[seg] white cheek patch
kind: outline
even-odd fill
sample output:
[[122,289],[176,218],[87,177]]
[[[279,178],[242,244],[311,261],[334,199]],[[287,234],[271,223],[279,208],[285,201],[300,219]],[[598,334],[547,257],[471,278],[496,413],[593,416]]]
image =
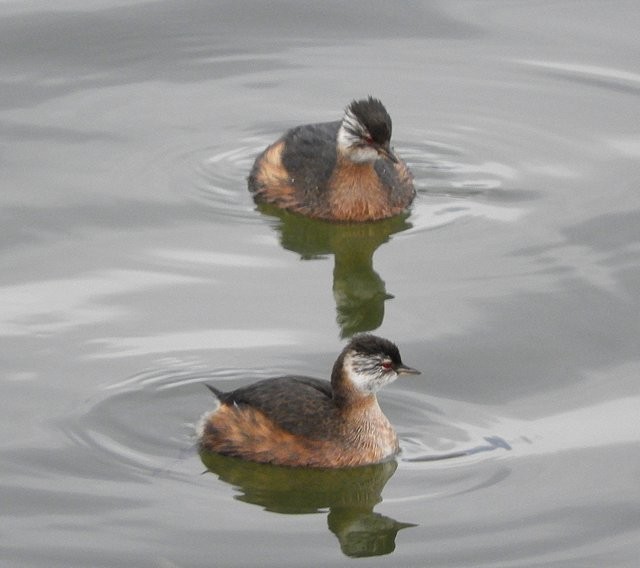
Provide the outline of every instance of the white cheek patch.
[[338,133],[337,140],[338,146],[342,152],[348,152],[355,144],[359,142],[359,138],[356,136],[346,128],[344,122],[340,127]]
[[394,381],[398,376],[394,370],[384,371],[374,359],[353,354],[349,354],[345,357],[344,364],[347,375],[357,390],[365,394],[371,394],[375,393],[388,384]]
[[343,120],[338,132],[337,141],[339,149],[343,155],[353,162],[358,163],[373,162],[379,159],[378,151],[371,147],[362,145],[362,138],[353,132],[361,133],[363,136],[367,134],[366,130],[349,109],[345,113]]
[[361,123],[352,112],[350,108],[346,110],[342,120],[342,122],[340,130],[344,130],[346,134],[347,134],[353,137],[355,132],[363,132],[363,127]]
[[351,149],[347,154],[350,160],[357,163],[372,162],[376,161],[379,157],[378,152],[374,148],[366,146],[362,146]]

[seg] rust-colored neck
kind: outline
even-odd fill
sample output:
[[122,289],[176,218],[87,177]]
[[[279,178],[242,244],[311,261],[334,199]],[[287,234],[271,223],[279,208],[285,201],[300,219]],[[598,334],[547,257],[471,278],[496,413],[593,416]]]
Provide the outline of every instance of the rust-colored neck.
[[355,163],[343,156],[338,155],[336,168],[329,182],[330,198],[330,208],[335,219],[345,221],[361,221],[378,219],[389,216],[389,208],[388,195],[374,167],[372,162]]

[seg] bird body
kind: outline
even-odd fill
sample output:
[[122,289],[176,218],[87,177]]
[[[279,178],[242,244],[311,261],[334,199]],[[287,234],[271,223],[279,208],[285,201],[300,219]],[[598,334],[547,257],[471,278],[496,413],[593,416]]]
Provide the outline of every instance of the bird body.
[[209,386],[216,399],[216,408],[202,418],[199,429],[201,447],[206,450],[259,462],[293,466],[320,467],[347,467],[377,463],[393,457],[399,450],[397,435],[378,404],[376,392],[402,374],[418,374],[416,370],[402,364],[397,347],[387,340],[366,334],[356,337],[344,348],[333,367],[331,382],[308,377],[290,376],[268,379],[225,393]]
[[356,222],[377,220],[400,214],[410,205],[415,195],[411,172],[406,164],[395,155],[390,147],[391,119],[380,101],[370,98],[351,102],[341,121],[299,126],[287,131],[282,137],[267,148],[256,160],[249,177],[249,187],[257,203],[270,203],[282,208],[316,218],[335,221]]

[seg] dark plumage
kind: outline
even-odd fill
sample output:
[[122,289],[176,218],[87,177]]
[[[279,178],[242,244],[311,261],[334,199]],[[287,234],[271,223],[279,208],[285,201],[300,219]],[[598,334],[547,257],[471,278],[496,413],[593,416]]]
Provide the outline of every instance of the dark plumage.
[[416,374],[415,370],[403,365],[398,348],[386,339],[366,334],[356,337],[345,347],[334,364],[330,382],[304,376],[288,376],[265,380],[225,393],[207,384],[219,403],[218,408],[204,418],[200,428],[201,444],[204,449],[251,460],[288,465],[301,465],[321,467],[337,467],[375,463],[394,455],[398,448],[396,434],[377,404],[376,391],[402,373]]
[[[392,133],[392,121],[386,109],[380,101],[372,97],[350,103],[349,109],[358,120],[359,123],[365,126],[373,141],[380,145],[389,145]],[[352,132],[361,136],[365,133],[361,132]]]
[[392,127],[391,119],[380,100],[370,98],[351,102],[340,121],[299,126],[291,129],[262,153],[256,160],[248,179],[249,187],[257,203],[268,203],[312,217],[341,221],[367,221],[385,218],[401,213],[410,205],[415,195],[411,174],[406,164],[395,155],[390,147]]

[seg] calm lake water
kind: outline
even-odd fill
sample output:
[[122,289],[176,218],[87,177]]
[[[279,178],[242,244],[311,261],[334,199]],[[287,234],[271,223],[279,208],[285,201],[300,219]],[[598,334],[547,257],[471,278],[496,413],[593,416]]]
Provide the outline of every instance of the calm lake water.
[[[8,567],[357,566],[448,567],[637,567],[640,559],[640,8],[636,2],[383,2],[36,0],[0,3],[0,249],[1,261],[0,564]],[[368,329],[398,342],[405,361],[424,374],[402,379],[381,393],[381,404],[400,434],[403,452],[397,462],[353,471],[319,472],[274,468],[197,454],[193,425],[212,404],[203,381],[230,388],[286,372],[326,377],[346,337]],[[374,224],[338,226],[255,210],[244,181],[255,156],[290,125],[338,119],[349,100],[369,94],[382,98],[394,120],[393,145],[414,171],[419,195],[409,216]]]

